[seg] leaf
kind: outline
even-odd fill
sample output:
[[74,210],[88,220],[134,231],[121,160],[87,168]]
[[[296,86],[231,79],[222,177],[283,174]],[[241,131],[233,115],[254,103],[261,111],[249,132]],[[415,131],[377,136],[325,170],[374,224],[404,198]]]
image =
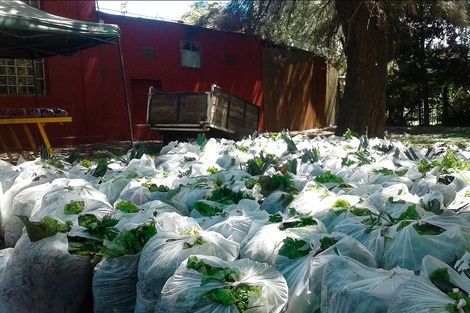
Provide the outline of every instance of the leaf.
[[108,161],[105,159],[103,158],[99,160],[96,167],[92,173],[92,176],[97,177],[103,177],[106,173],[108,169]]
[[294,152],[298,150],[295,144],[290,135],[288,130],[282,130],[279,135],[281,139],[283,139],[287,146],[288,151],[290,152]]
[[121,201],[116,204],[116,209],[124,213],[138,213],[140,210],[135,204],[129,201],[125,200]]
[[17,215],[25,226],[28,236],[31,242],[39,241],[39,240],[53,236],[59,232],[67,233],[72,227],[72,222],[68,221],[65,223],[52,217],[48,216],[44,217],[40,222],[31,222],[27,216]]
[[72,200],[72,201],[64,206],[64,208],[63,213],[66,215],[74,215],[82,213],[85,207],[85,203],[84,201],[80,201]]
[[202,216],[206,216],[209,217],[219,215],[222,213],[222,209],[219,208],[215,206],[212,206],[204,202],[198,201],[196,201],[193,205],[193,209],[199,212]]
[[311,250],[310,244],[307,242],[303,240],[299,239],[294,239],[290,237],[286,237],[283,241],[283,244],[279,250],[278,254],[289,258],[290,259],[296,259],[304,256],[309,254]]

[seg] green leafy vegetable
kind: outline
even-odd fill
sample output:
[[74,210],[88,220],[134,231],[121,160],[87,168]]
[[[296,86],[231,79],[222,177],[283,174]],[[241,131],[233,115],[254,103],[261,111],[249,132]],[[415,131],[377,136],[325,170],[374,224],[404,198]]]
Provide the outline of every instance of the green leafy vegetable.
[[199,260],[196,256],[191,256],[188,258],[187,267],[189,269],[193,269],[204,275],[203,276],[201,282],[201,286],[203,286],[212,279],[223,283],[228,282],[234,282],[239,280],[239,273],[227,268],[218,267],[214,267],[210,265],[205,263],[203,260]]
[[103,158],[99,160],[95,169],[93,170],[92,175],[92,176],[97,177],[103,177],[106,173],[108,169],[108,161],[104,158]]
[[344,199],[339,199],[335,201],[332,206],[334,208],[347,208],[351,207],[351,206],[348,200]]
[[215,288],[201,295],[200,298],[204,300],[204,298],[216,303],[219,303],[226,306],[231,305],[235,305],[239,313],[244,313],[249,307],[250,299],[255,295],[259,299],[262,295],[262,286],[250,286],[246,284],[240,284],[235,287],[231,286],[222,288]]
[[201,133],[197,135],[197,137],[196,141],[200,148],[204,148],[207,143],[206,137],[205,133]]
[[[185,236],[189,236],[193,237],[183,243],[183,250],[189,249],[197,245],[202,245],[206,243],[207,243],[200,235],[199,236],[200,232],[196,227],[193,227],[188,230],[180,233],[180,235]],[[179,241],[179,239],[170,239],[165,242],[170,242]]]
[[213,175],[214,175],[220,172],[220,170],[218,168],[214,167],[208,167],[207,169],[207,173],[208,172]]
[[322,251],[326,250],[337,243],[339,241],[334,238],[325,236],[321,240],[320,238],[321,247],[320,245],[321,251]]
[[227,285],[226,287],[212,289],[200,295],[199,299],[204,299],[227,306],[231,305],[235,305],[240,313],[245,312],[249,307],[250,300],[255,296],[259,298],[262,296],[262,286],[250,286],[246,284],[240,284],[234,285],[230,284],[240,280],[240,275],[239,273],[228,268],[220,267],[214,267],[205,263],[203,260],[199,260],[196,256],[189,256],[187,263],[187,268],[195,270],[202,274],[201,283],[201,287],[211,280],[215,280]]
[[31,242],[34,242],[46,238],[53,236],[59,232],[66,233],[70,231],[72,226],[72,221],[66,221],[65,223],[50,216],[46,216],[39,222],[34,222],[30,221],[28,217],[23,215],[17,215],[22,222],[25,226],[28,236]]
[[229,205],[230,204],[238,204],[240,200],[247,198],[252,199],[254,199],[253,198],[246,195],[241,191],[235,192],[226,186],[222,186],[224,187],[214,189],[211,194],[207,199],[216,202]]
[[303,216],[298,219],[298,220],[280,223],[282,224],[279,227],[280,230],[285,230],[289,228],[293,228],[308,227],[317,225],[317,223],[313,218],[313,216]]
[[282,140],[286,143],[288,151],[290,152],[294,152],[298,150],[295,144],[290,135],[288,130],[282,130],[279,135]]
[[132,255],[141,252],[144,246],[148,241],[152,237],[157,233],[154,222],[151,222],[141,225],[136,228],[129,230],[125,230],[120,234],[109,244],[105,247],[103,255],[105,258],[110,259],[121,256],[126,255]]
[[306,149],[303,151],[303,155],[301,157],[301,162],[304,163],[314,163],[318,162],[320,154],[318,150],[315,148],[311,148],[313,149]]
[[129,201],[125,200],[121,201],[116,204],[116,209],[124,213],[138,213],[140,210],[135,204]]
[[268,219],[269,222],[274,223],[278,223],[282,222],[283,218],[279,213],[275,213],[277,214],[270,215]]
[[[470,313],[470,300],[469,296],[467,292],[451,282],[449,274],[447,268],[438,268],[429,274],[429,278],[434,285],[438,288],[444,293],[452,299],[455,300],[455,304],[450,304],[446,306],[446,310],[451,313]],[[461,307],[462,303],[465,306]]]
[[119,234],[119,230],[114,227],[119,221],[108,216],[103,217],[101,221],[93,215],[88,215],[79,216],[78,221],[80,226],[84,227],[88,233],[101,239],[106,239],[111,241]]
[[150,192],[167,192],[169,191],[169,187],[162,185],[157,186],[155,183],[143,183],[142,186],[148,188]]
[[447,151],[441,162],[436,160],[430,161],[424,158],[420,160],[418,167],[418,171],[423,174],[424,174],[436,167],[439,167],[439,173],[453,173],[458,172],[464,170],[468,170],[469,166],[467,161],[460,161],[454,154],[456,153],[452,150],[447,150]]
[[352,131],[348,128],[344,134],[343,133],[343,138],[346,139],[358,138],[359,137],[358,133]]
[[393,170],[387,169],[388,168],[383,168],[381,169],[376,169],[372,171],[375,173],[380,173],[384,175],[385,176],[389,176],[393,174],[394,173]]
[[219,215],[221,214],[223,210],[215,206],[212,206],[204,202],[200,201],[196,201],[193,205],[193,209],[198,211],[202,216],[206,216],[209,217]]
[[344,181],[342,178],[335,175],[330,172],[332,171],[328,171],[323,174],[316,177],[315,178],[314,180],[319,183],[343,183]]
[[[407,210],[401,214],[399,218],[395,221],[401,223],[397,230],[400,230],[409,225],[413,222],[421,219],[420,215],[417,213],[415,204],[409,206]],[[445,229],[431,224],[425,223],[414,223],[413,226],[417,233],[421,235],[438,235],[444,232]]]
[[267,196],[276,190],[278,190],[286,192],[297,191],[290,175],[287,174],[283,175],[276,174],[271,176],[260,176],[258,181],[261,187],[261,191],[260,192],[263,196]]
[[283,241],[283,244],[279,250],[278,254],[289,258],[290,259],[296,259],[304,256],[309,254],[311,250],[311,247],[309,243],[303,240],[299,239],[294,239],[290,237],[286,237]]
[[255,157],[252,159],[248,160],[245,166],[245,169],[247,173],[253,176],[262,175],[264,174],[269,167],[276,164],[275,156],[272,154],[267,154],[265,157],[262,151],[259,157]]
[[100,262],[103,256],[103,250],[104,248],[102,240],[98,240],[87,238],[78,237],[74,237],[68,236],[68,252],[71,254],[89,257],[91,263],[93,267]]
[[80,201],[72,200],[72,201],[64,206],[64,208],[63,213],[66,215],[70,215],[79,214],[83,211],[85,207],[85,203],[84,201]]

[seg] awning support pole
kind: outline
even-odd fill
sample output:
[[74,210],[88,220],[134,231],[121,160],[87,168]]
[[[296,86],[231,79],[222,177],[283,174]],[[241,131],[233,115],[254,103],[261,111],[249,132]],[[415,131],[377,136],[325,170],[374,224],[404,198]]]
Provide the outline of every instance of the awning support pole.
[[120,58],[121,70],[123,82],[124,92],[126,104],[128,119],[131,146],[131,150],[134,147],[133,127],[132,122],[131,111],[128,94],[127,87],[124,65],[123,55],[121,45],[121,40],[119,36],[117,41],[118,45],[119,52]]

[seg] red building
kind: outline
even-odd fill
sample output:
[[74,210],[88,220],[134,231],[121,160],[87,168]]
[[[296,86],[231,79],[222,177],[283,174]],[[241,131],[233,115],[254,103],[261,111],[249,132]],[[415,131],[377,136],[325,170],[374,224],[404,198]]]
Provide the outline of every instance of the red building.
[[[158,139],[159,135],[154,131],[150,131],[146,124],[147,96],[149,85],[167,92],[192,92],[209,91],[211,84],[215,84],[238,96],[258,105],[260,109],[260,132],[265,128],[263,109],[266,91],[264,81],[269,81],[268,85],[280,89],[273,81],[282,71],[268,69],[271,63],[265,61],[269,54],[264,51],[262,40],[255,36],[219,31],[176,23],[97,12],[94,0],[73,1],[39,0],[40,9],[53,14],[73,19],[114,24],[120,27],[125,76],[132,116],[134,140]],[[114,45],[106,44],[79,52],[69,57],[52,57],[43,60],[43,77],[34,83],[40,86],[40,94],[36,95],[28,88],[10,88],[0,91],[0,108],[19,107],[29,107],[64,108],[74,120],[63,125],[48,125],[48,136],[54,146],[129,139],[129,132],[119,52]],[[316,106],[311,100],[320,101],[315,117],[303,124],[287,123],[287,125],[298,125],[304,129],[327,124],[326,110],[331,104],[325,103],[327,64],[322,58],[316,57],[314,62],[305,63],[311,73],[325,77],[316,80],[315,86],[307,87],[313,95],[304,103],[308,106]],[[269,108],[276,108],[278,95],[281,91],[269,92]],[[292,85],[302,83],[300,77],[288,79]],[[282,118],[274,123],[278,128],[284,127]],[[313,67],[326,69],[313,71]],[[289,107],[289,103],[282,103],[283,107]],[[271,77],[262,77],[268,73]],[[4,64],[10,62],[3,59]]]

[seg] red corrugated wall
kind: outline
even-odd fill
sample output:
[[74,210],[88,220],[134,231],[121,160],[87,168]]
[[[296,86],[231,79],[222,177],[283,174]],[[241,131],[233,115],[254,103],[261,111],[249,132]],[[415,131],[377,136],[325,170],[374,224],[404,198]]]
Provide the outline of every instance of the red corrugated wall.
[[[159,85],[163,91],[176,92],[208,91],[213,83],[261,107],[260,132],[263,128],[262,107],[263,103],[262,48],[260,38],[238,34],[218,31],[168,22],[106,14],[97,14],[93,0],[83,1],[61,1],[43,0],[40,9],[54,14],[70,18],[97,22],[100,18],[106,23],[119,24],[122,34],[121,38],[127,87],[132,114],[134,135],[134,140],[158,139],[158,134],[154,131],[150,131],[145,124],[147,85]],[[129,139],[129,132],[118,49],[116,45],[102,45],[97,47],[82,51],[70,57],[53,57],[45,60],[46,82],[47,95],[38,97],[37,103],[34,96],[8,96],[0,95],[0,107],[60,107],[66,109],[74,122],[61,125],[46,125],[49,138],[53,146]],[[180,40],[188,40],[200,42],[202,46],[202,69],[181,68],[180,59]],[[142,55],[141,47],[152,47],[155,51],[155,59],[151,60]],[[226,55],[235,55],[236,64],[232,66],[226,64]]]

